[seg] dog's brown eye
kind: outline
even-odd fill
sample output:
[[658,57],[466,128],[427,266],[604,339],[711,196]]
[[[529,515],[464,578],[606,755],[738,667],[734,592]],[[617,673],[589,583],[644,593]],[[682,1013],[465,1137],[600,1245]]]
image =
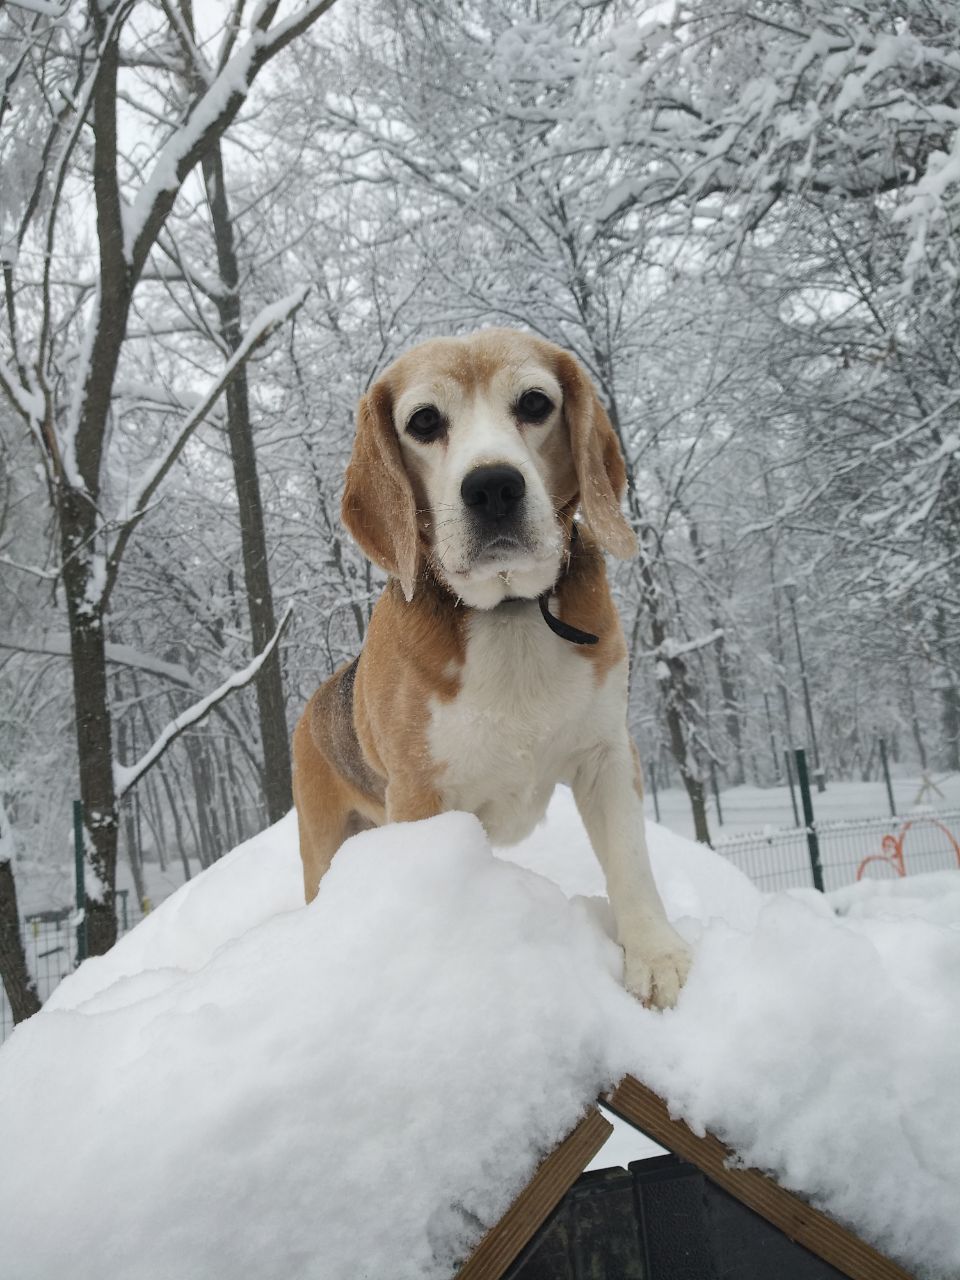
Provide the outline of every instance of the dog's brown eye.
[[549,397],[540,391],[533,389],[525,392],[519,397],[516,406],[516,412],[520,419],[527,422],[536,423],[543,422],[549,415],[553,408],[553,404]]
[[444,433],[446,425],[445,420],[436,406],[428,405],[416,410],[409,419],[406,425],[406,431],[416,439],[424,442],[428,442],[438,438]]

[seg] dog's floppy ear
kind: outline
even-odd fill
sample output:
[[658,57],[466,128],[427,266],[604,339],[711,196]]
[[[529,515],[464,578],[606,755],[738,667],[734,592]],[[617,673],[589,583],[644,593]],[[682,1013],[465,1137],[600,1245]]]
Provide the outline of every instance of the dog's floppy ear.
[[632,558],[638,551],[636,536],[622,513],[620,505],[626,486],[626,471],[618,439],[591,381],[576,360],[565,352],[557,352],[557,372],[564,394],[564,412],[569,432],[573,462],[579,486],[581,511],[592,533],[603,548],[621,559]]
[[413,598],[417,568],[418,538],[415,498],[403,461],[393,424],[391,398],[388,387],[378,382],[361,400],[358,408],[356,437],[347,471],[341,510],[343,522],[355,540],[369,558],[398,579],[407,602]]

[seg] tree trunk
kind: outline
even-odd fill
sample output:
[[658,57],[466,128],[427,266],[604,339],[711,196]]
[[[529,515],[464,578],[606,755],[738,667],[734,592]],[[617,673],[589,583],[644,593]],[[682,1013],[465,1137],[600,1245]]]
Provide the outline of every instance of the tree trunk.
[[[276,630],[263,511],[249,402],[246,367],[242,365],[226,390],[227,428],[238,502],[245,583],[254,653],[262,651]],[[264,788],[268,816],[271,824],[282,818],[292,805],[292,784],[288,734],[279,645],[260,670],[256,683],[260,730],[264,761]],[[227,200],[221,151],[218,144],[203,161],[202,167],[213,226],[219,273],[225,291],[215,297],[222,335],[231,353],[237,350],[242,340],[242,314],[238,290],[239,274],[231,216]]]
[[93,22],[102,45],[93,96],[93,141],[92,173],[100,263],[84,378],[76,410],[72,443],[76,471],[63,465],[58,446],[52,450],[57,474],[55,496],[70,640],[80,795],[83,807],[86,863],[86,932],[88,955],[104,954],[116,941],[115,896],[118,824],[104,626],[104,595],[109,567],[102,553],[101,474],[114,383],[124,340],[133,287],[133,274],[124,253],[122,203],[116,174],[117,148],[116,97],[121,23],[116,23],[107,39],[107,24],[112,20],[100,6],[92,6]]
[[[717,602],[710,592],[708,626],[718,634],[714,646],[719,681],[724,708],[724,720],[726,733],[733,750],[734,767],[730,772],[733,785],[743,785],[745,781],[744,759],[741,726],[741,708],[738,700],[735,678],[726,643],[725,629],[721,623]],[[679,503],[687,521],[689,536],[695,559],[705,579],[710,582],[710,575],[706,552],[700,537],[698,526],[684,505]]]
[[[733,749],[734,766],[731,780],[733,785],[743,785],[745,781],[745,769],[741,721],[741,706],[738,699],[737,687],[724,636],[721,634],[717,639],[715,646],[718,673],[724,707],[724,714],[727,736]],[[720,629],[718,616],[711,619],[711,625],[714,630]]]
[[[695,703],[694,692],[685,663],[679,656],[658,659],[657,685],[664,697],[664,708],[672,754],[677,764],[691,807],[696,841],[711,845],[707,816],[705,791],[688,736],[688,713],[692,716]],[[660,591],[653,572],[651,557],[648,553],[649,526],[644,525],[632,463],[625,442],[613,389],[613,380],[604,383],[609,417],[620,446],[627,473],[627,500],[638,535],[639,566],[641,587],[641,606],[649,614],[653,648],[661,654],[666,638],[666,627],[659,605]]]
[[689,800],[694,823],[696,841],[710,845],[711,841],[707,816],[705,789],[696,762],[692,756],[681,705],[685,702],[686,676],[684,664],[677,659],[667,664],[671,672],[670,680],[661,684],[665,697],[665,713],[673,757],[677,763]]
[[927,753],[920,723],[913,685],[908,665],[903,664],[904,683],[906,688],[912,733],[918,753],[921,770],[926,773],[928,766]]
[[952,772],[960,771],[960,690],[951,675],[946,679],[942,688],[942,726],[945,745],[945,767]]
[[938,608],[933,619],[937,642],[937,652],[942,664],[941,701],[941,726],[945,750],[944,767],[951,771],[960,771],[960,692],[948,640],[949,631],[947,617],[943,608]]
[[658,655],[657,683],[664,699],[664,708],[672,754],[677,764],[691,807],[695,830],[695,838],[702,843],[711,844],[707,815],[705,790],[692,750],[689,731],[688,713],[692,713],[695,700],[686,665],[680,656],[666,656],[666,627],[658,607],[659,591],[653,575],[652,567],[641,534],[639,559],[642,590],[642,605],[649,613],[653,646]]
[[226,769],[226,775],[229,781],[229,792],[233,808],[235,828],[237,833],[237,844],[241,843],[248,838],[248,830],[244,817],[241,786],[238,773],[233,760],[233,753],[230,738],[224,740],[224,757]]
[[113,768],[113,753],[103,621],[100,602],[92,593],[91,552],[79,553],[77,549],[93,547],[97,520],[92,501],[61,481],[57,497],[64,581],[69,623],[80,794],[83,807],[87,865],[95,878],[92,884],[88,875],[86,902],[88,955],[103,955],[116,941],[115,894],[118,835],[118,817]]
[[15,882],[10,861],[5,859],[0,862],[0,978],[10,1004],[15,1024],[28,1018],[39,1011],[41,1004],[35,984],[29,973],[20,929]]
[[194,790],[195,805],[200,841],[199,853],[202,869],[208,867],[226,852],[215,831],[216,813],[209,783],[209,774],[205,761],[203,749],[194,735],[186,734],[183,739],[190,764]]

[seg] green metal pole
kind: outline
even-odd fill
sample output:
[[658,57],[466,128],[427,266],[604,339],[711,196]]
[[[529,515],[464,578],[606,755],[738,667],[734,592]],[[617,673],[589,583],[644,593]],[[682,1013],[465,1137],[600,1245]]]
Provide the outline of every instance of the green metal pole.
[[886,741],[884,737],[879,737],[879,751],[887,794],[890,811],[890,816],[896,816],[896,808],[890,773]]
[[823,768],[821,764],[816,734],[809,684],[802,645],[795,600],[795,589],[787,591],[796,643],[807,724],[814,757],[814,774],[819,792],[824,792],[826,788]]
[[824,892],[824,885],[818,838],[816,831],[805,749],[797,748],[795,752],[798,781],[800,792],[814,887],[820,892]]
[[77,927],[77,954],[78,964],[87,958],[87,930],[85,914],[86,905],[85,884],[85,847],[83,824],[83,808],[81,800],[74,800],[73,805],[75,848],[75,865],[76,905],[80,922]]
[[774,765],[774,785],[780,784],[780,767],[770,709],[768,693],[764,692],[763,697],[771,751]]
[[795,827],[800,827],[800,818],[796,799],[793,768],[790,755],[789,749],[785,749],[784,754],[786,775],[788,783]]

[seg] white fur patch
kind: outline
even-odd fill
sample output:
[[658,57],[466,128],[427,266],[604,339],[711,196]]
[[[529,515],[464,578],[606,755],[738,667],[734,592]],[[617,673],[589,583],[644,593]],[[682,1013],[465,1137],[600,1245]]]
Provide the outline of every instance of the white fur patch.
[[489,612],[477,612],[470,617],[461,691],[451,703],[437,702],[431,710],[428,738],[433,757],[442,767],[439,784],[444,807],[475,812],[495,844],[511,844],[525,837],[543,816],[557,781],[571,781],[582,759],[601,744],[625,739],[626,663],[616,667],[598,687],[594,666],[576,647],[549,631],[535,602],[510,601]]
[[569,782],[604,874],[624,956],[625,985],[640,999],[665,1008],[675,1003],[690,964],[689,950],[666,919],[647,858],[642,802],[634,787],[634,766],[625,721],[627,672],[625,659],[598,685],[593,664],[569,642],[549,631],[535,602],[513,600],[487,612],[474,612],[470,618],[461,688],[452,702],[434,704],[427,732],[431,753],[441,770],[439,787],[443,808],[474,812],[495,844],[513,844],[527,836],[543,815],[557,782]]

